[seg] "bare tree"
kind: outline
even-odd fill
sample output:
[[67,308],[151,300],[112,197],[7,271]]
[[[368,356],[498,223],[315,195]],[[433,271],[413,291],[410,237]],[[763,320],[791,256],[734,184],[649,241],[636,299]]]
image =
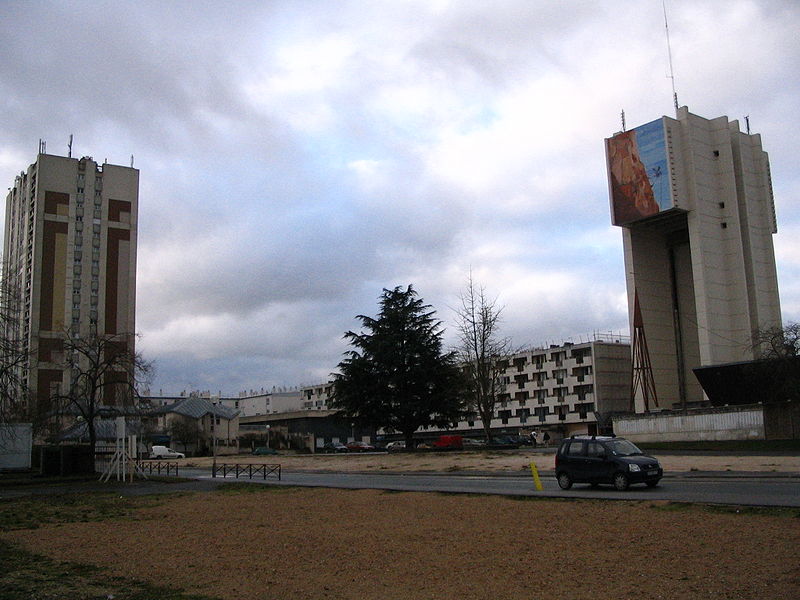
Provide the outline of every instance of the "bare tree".
[[753,347],[756,358],[764,360],[780,360],[800,356],[800,323],[789,323],[785,327],[775,326],[756,330],[753,335]]
[[19,328],[20,322],[20,299],[18,291],[4,278],[0,283],[0,424],[23,421],[30,422],[28,395],[25,375],[28,369],[30,356],[26,343],[22,340]]
[[185,418],[181,416],[178,416],[171,421],[169,428],[170,437],[182,445],[184,453],[186,453],[188,445],[193,444],[195,455],[199,446],[200,434],[200,430],[197,423],[194,419]]
[[491,424],[499,394],[503,393],[505,389],[501,374],[500,360],[512,353],[510,339],[499,336],[502,308],[497,306],[496,300],[489,299],[483,286],[476,286],[470,272],[466,287],[461,294],[461,306],[456,311],[456,327],[459,333],[459,341],[457,352],[468,383],[468,410],[474,410],[480,418],[488,441],[492,441]]
[[800,323],[795,322],[782,326],[777,326],[759,329],[753,333],[753,351],[755,356],[761,363],[762,372],[766,369],[771,387],[770,394],[773,398],[781,400],[800,400]]
[[[153,366],[133,350],[134,334],[91,334],[85,337],[68,330],[63,341],[63,369],[69,372],[69,383],[64,391],[57,392],[54,397],[54,404],[63,406],[65,411],[82,417],[86,423],[91,447],[95,448],[97,438],[95,420],[110,408],[120,414],[135,412],[140,397],[138,390],[152,374]],[[94,466],[94,452],[92,452],[92,466]]]

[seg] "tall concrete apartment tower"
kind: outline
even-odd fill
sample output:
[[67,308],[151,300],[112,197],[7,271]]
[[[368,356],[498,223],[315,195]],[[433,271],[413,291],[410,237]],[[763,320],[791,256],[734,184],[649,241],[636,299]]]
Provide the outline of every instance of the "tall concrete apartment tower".
[[[777,230],[768,156],[762,149],[760,135],[741,132],[738,123],[724,116],[709,120],[690,113],[686,107],[680,107],[676,119],[665,117],[606,139],[612,222],[622,228],[629,312],[633,332],[637,294],[659,409],[684,408],[703,402],[703,392],[692,370],[697,367],[753,360],[753,330],[782,325],[772,236]],[[644,398],[636,397],[636,411],[644,411]]]
[[[137,169],[97,162],[90,157],[77,159],[45,154],[41,146],[36,162],[17,177],[6,198],[3,279],[6,289],[12,290],[18,304],[16,333],[31,352],[29,368],[23,378],[37,407],[48,406],[53,389],[69,382],[69,372],[63,369],[63,340],[67,331],[81,336],[135,333],[135,293],[139,173]],[[134,337],[130,336],[128,343],[133,352]]]

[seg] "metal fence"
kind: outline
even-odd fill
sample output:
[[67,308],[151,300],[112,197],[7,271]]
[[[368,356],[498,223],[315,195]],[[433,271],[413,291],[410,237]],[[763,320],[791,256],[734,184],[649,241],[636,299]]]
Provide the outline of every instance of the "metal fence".
[[159,475],[163,474],[168,476],[172,475],[176,477],[178,476],[178,465],[176,462],[151,460],[141,460],[137,462],[138,467],[145,473],[150,475],[154,474]]
[[226,477],[230,475],[234,476],[236,479],[243,478],[253,479],[255,477],[260,477],[265,480],[269,477],[273,477],[281,480],[281,464],[265,464],[261,465],[245,464],[220,464],[212,466],[212,477]]

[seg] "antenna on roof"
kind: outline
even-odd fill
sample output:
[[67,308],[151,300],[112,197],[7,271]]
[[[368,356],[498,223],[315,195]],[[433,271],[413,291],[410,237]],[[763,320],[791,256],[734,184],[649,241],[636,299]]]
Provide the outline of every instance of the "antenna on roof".
[[621,117],[621,121],[622,131],[624,132],[626,131],[626,127],[625,112],[623,108],[620,115]]
[[68,147],[68,158],[72,158],[72,148],[73,138],[73,134],[70,134],[69,138]]
[[134,168],[134,155],[132,154],[131,156],[130,167],[133,168]]
[[41,139],[39,141],[39,154],[46,154],[46,141],[45,141]]
[[749,115],[747,115],[743,118],[745,119],[746,128],[746,132],[749,136],[750,132],[750,128]]
[[666,0],[662,0],[662,4],[664,16],[666,37],[667,42],[669,66],[670,72],[668,78],[671,79],[674,106],[676,111],[677,116],[678,106],[679,108],[677,95],[675,87],[675,80],[672,59],[667,15],[666,6]]

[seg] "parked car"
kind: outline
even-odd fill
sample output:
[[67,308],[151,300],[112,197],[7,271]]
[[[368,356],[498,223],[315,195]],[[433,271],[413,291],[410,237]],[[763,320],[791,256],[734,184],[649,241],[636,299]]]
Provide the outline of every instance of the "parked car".
[[184,453],[177,452],[168,447],[160,445],[153,445],[149,457],[151,459],[169,459],[173,458],[175,459],[180,458],[182,459],[186,457]]
[[392,441],[387,444],[386,448],[388,452],[395,452],[407,449],[405,441]]
[[451,449],[459,449],[463,448],[463,437],[460,435],[440,435],[438,439],[433,442],[433,447],[440,450]]
[[622,438],[599,436],[574,436],[562,440],[555,457],[555,470],[558,483],[562,489],[570,489],[573,483],[588,483],[594,486],[602,483],[613,484],[617,490],[624,491],[632,484],[644,483],[649,487],[655,487],[663,476],[663,470],[657,458],[644,454],[634,443]]
[[482,448],[486,446],[486,442],[483,440],[471,438],[462,438],[462,446],[465,448]]
[[375,447],[365,442],[361,441],[351,441],[346,446],[348,451],[353,452],[370,452],[375,450]]
[[277,455],[280,453],[276,450],[268,447],[256,447],[251,454],[254,455]]
[[517,448],[519,445],[517,441],[510,436],[494,436],[491,441],[490,446],[494,447],[511,448]]
[[321,449],[321,453],[347,453],[348,449],[345,445],[338,442],[328,442],[323,445]]

